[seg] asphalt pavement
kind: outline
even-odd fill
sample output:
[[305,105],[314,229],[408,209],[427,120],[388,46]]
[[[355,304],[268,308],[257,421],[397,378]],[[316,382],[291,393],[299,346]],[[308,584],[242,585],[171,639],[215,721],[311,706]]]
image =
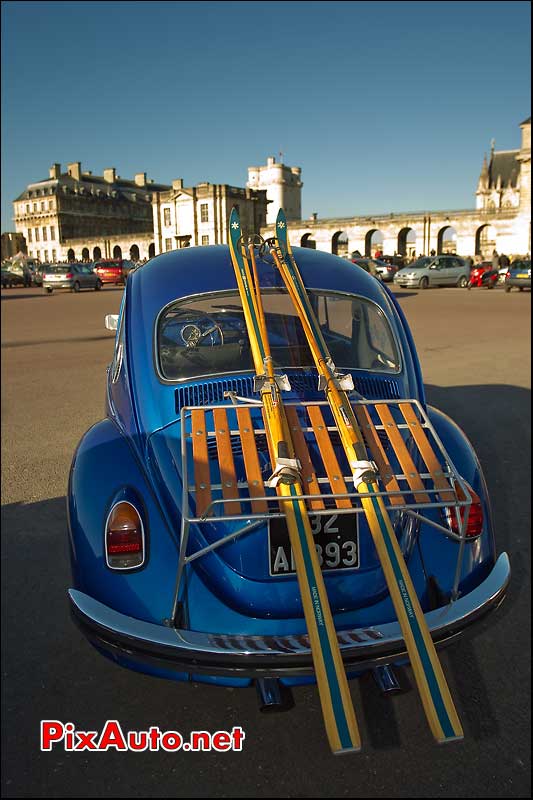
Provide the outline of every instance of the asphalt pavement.
[[[407,691],[392,697],[382,697],[370,676],[350,683],[363,739],[363,752],[338,759],[329,754],[316,687],[303,686],[294,690],[295,708],[282,714],[260,715],[254,688],[240,690],[164,681],[121,669],[98,654],[85,641],[69,618],[66,591],[70,584],[66,537],[66,485],[73,452],[84,431],[103,416],[106,367],[112,358],[114,335],[104,329],[104,314],[118,312],[122,290],[106,287],[100,292],[42,294],[41,289],[2,289],[2,515],[3,631],[2,797],[104,797],[285,797],[434,798],[530,797],[530,350],[531,292],[444,289],[395,291],[410,324],[418,348],[429,402],[450,415],[465,431],[478,453],[492,497],[498,552],[508,551],[512,567],[512,582],[504,605],[478,625],[474,635],[441,652],[441,658],[465,731],[464,741],[439,748],[432,740],[409,669],[402,675]],[[39,750],[39,724],[44,718],[71,722],[84,731],[100,730],[107,719],[118,719],[124,731],[158,726],[163,730],[227,730],[240,725],[246,734],[242,752],[69,753],[59,748],[44,753]]]

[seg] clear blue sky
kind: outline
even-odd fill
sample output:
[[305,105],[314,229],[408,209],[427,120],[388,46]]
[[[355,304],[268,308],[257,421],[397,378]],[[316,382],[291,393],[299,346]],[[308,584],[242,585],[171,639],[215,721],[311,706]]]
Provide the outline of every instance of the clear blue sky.
[[79,161],[96,175],[112,165],[123,178],[144,171],[159,183],[182,177],[187,186],[204,180],[245,186],[248,166],[266,163],[267,156],[283,152],[285,163],[303,168],[303,217],[317,211],[321,217],[397,211],[471,208],[483,157],[494,137],[497,149],[519,148],[521,123],[530,113],[530,3],[522,2],[2,2],[2,230],[14,230],[11,202],[30,182],[46,178],[51,163]]

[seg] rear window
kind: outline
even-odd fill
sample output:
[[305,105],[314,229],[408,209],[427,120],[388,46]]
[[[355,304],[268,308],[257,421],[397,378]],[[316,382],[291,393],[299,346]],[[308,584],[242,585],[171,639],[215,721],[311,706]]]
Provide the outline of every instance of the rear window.
[[45,272],[50,274],[57,273],[65,273],[71,269],[71,265],[49,265],[44,268]]
[[120,261],[110,261],[108,262],[98,262],[95,266],[95,268],[121,268],[122,264]]
[[[157,334],[157,348],[160,372],[165,379],[174,380],[254,369],[240,296],[235,292],[222,292],[176,302],[164,310],[159,319]],[[394,373],[400,370],[399,350],[384,314],[378,306],[358,296],[310,290],[309,295],[330,353],[338,368]],[[276,368],[312,368],[314,363],[305,335],[291,301],[284,289],[271,289],[262,292],[263,301],[272,357]]]

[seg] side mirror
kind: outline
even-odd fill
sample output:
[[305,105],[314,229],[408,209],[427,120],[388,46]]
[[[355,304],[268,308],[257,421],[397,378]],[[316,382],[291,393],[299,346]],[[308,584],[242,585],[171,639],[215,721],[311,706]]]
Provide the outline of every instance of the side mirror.
[[111,331],[116,331],[118,326],[118,314],[107,314],[105,317],[105,328]]

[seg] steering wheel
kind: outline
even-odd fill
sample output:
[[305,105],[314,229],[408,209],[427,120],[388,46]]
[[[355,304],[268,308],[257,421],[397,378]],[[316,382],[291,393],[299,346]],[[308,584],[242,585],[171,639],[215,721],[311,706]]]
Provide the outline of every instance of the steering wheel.
[[224,346],[224,335],[221,326],[210,316],[199,313],[195,321],[187,321],[181,329],[180,334],[182,340],[188,349],[196,348],[203,344],[206,337],[210,336],[210,346]]

